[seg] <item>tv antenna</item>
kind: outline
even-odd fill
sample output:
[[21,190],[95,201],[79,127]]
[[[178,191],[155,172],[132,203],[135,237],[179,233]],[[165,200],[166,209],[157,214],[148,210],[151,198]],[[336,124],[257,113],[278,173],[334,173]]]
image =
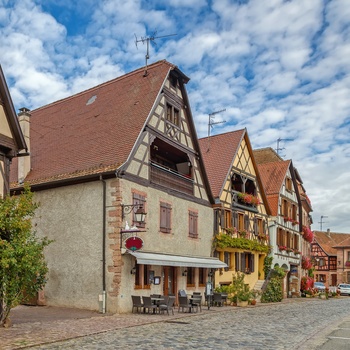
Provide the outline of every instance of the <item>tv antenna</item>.
[[279,152],[285,149],[285,147],[281,148],[280,146],[280,142],[283,141],[294,141],[293,139],[287,138],[286,139],[278,138],[277,141],[277,146],[276,151],[278,156],[279,154]]
[[320,219],[320,223],[319,221],[320,225],[320,230],[322,233],[322,227],[323,223],[328,223],[323,221],[324,218],[328,218],[328,216],[324,216],[322,215]]
[[155,39],[158,39],[173,36],[178,35],[176,34],[172,34],[160,36],[156,36],[157,31],[154,31],[153,35],[146,37],[140,37],[142,38],[138,39],[135,33],[135,44],[138,49],[137,43],[141,42],[144,44],[146,41],[147,50],[146,48],[145,63],[146,61],[145,67],[145,71],[144,76],[148,75],[147,74],[147,70],[148,60],[150,58],[149,53],[149,45],[151,41],[155,44]]
[[210,132],[213,127],[213,125],[221,124],[226,122],[227,121],[214,122],[214,117],[215,115],[220,113],[226,111],[226,109],[223,109],[218,111],[210,113],[208,116],[209,116],[208,125],[208,147],[207,151],[209,151],[210,147]]

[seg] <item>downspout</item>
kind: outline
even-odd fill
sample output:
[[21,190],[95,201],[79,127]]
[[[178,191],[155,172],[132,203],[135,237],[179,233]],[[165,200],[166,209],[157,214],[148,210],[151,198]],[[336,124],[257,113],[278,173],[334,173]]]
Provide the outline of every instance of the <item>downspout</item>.
[[102,314],[106,313],[106,182],[103,178],[101,174],[100,176],[100,181],[102,182],[103,188],[103,202],[102,207],[103,211],[102,240]]

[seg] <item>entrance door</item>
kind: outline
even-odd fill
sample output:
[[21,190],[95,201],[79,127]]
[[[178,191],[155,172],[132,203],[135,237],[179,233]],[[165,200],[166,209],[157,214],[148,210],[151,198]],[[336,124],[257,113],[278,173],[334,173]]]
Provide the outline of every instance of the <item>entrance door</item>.
[[164,277],[163,290],[163,294],[166,295],[172,294],[176,296],[176,268],[174,267],[169,266],[165,266],[164,268],[163,266],[164,272]]

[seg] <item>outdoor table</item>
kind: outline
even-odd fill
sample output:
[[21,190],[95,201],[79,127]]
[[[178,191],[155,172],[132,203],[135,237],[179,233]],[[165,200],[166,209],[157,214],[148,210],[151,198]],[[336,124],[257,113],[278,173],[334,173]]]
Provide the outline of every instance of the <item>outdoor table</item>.
[[[152,300],[153,304],[157,305],[158,302],[164,301],[164,298],[152,297],[151,298],[151,302]],[[153,312],[154,314],[156,310],[154,308]]]

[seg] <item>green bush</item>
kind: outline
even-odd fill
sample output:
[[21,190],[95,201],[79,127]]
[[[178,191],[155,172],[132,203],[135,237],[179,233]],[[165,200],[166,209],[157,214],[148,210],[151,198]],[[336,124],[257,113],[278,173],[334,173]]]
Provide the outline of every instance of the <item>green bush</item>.
[[271,279],[270,279],[266,288],[264,292],[262,293],[261,300],[262,303],[273,302],[281,302],[283,298],[283,289],[282,287],[283,279],[286,273],[283,268],[277,267],[272,270],[271,275]]

